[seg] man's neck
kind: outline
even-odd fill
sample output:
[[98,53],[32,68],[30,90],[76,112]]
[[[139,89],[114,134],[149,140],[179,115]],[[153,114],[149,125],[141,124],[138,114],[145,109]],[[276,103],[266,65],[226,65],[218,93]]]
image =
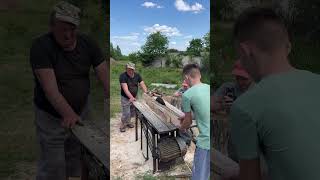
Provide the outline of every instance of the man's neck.
[[287,58],[283,59],[282,57],[282,59],[278,58],[280,59],[275,59],[270,63],[264,67],[262,72],[261,75],[262,78],[272,75],[277,74],[288,72],[294,70],[295,68],[290,65],[288,60]]
[[198,80],[194,80],[191,85],[192,86],[194,86],[202,83],[200,79]]

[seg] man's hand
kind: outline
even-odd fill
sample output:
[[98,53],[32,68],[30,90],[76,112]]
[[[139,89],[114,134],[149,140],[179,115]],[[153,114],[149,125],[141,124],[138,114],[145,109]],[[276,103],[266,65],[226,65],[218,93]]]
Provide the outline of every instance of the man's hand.
[[61,125],[66,128],[70,128],[74,127],[77,122],[81,119],[80,116],[79,116],[75,113],[73,113],[65,117],[63,117],[63,120]]
[[136,98],[133,97],[128,100],[131,102],[131,103],[137,100],[136,99]]
[[233,100],[233,99],[228,96],[224,96],[222,103],[223,101],[223,108],[227,110],[228,111],[230,111],[232,105],[234,101]]

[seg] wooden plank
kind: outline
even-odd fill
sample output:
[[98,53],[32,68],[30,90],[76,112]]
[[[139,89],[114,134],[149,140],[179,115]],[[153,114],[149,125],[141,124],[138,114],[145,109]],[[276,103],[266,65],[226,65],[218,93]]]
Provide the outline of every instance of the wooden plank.
[[176,128],[180,126],[180,121],[178,118],[184,115],[184,113],[169,103],[165,101],[165,105],[163,105],[159,103],[155,100],[157,98],[155,97],[151,97],[145,94],[144,93],[143,98],[149,107],[157,114],[158,114],[167,125],[170,128]]
[[93,121],[87,120],[83,120],[82,122],[83,126],[76,125],[76,126],[71,129],[73,133],[79,140],[96,158],[107,168],[109,167],[109,155],[107,141],[107,134],[101,128],[96,126]]
[[137,101],[133,102],[133,105],[139,110],[155,129],[159,134],[172,131],[172,129],[169,129],[167,125],[163,122],[159,116],[155,114],[152,110],[145,102],[140,100],[141,101]]

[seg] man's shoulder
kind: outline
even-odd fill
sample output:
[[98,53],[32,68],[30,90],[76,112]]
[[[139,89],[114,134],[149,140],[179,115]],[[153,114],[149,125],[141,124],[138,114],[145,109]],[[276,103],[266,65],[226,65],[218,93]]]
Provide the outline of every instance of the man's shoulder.
[[121,73],[119,77],[122,78],[126,78],[127,77],[126,72],[122,72],[124,73]]
[[50,33],[46,33],[41,35],[40,35],[36,37],[32,40],[32,46],[44,47],[48,47],[49,45],[53,45],[54,41],[53,42],[52,34]]

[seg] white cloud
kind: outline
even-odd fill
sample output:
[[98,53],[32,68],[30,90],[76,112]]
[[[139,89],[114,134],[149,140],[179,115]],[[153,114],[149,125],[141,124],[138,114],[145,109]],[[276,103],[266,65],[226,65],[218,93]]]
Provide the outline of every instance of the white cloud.
[[176,45],[178,43],[174,42],[169,42],[173,45]]
[[145,2],[142,4],[140,5],[147,8],[163,8],[163,7],[155,3],[146,1],[147,2]]
[[178,11],[187,11],[185,12],[190,11],[196,13],[198,13],[203,10],[204,10],[204,8],[202,4],[196,2],[195,4],[191,5],[190,5],[186,2],[183,0],[176,0],[175,3],[175,7],[176,7]]
[[114,47],[115,47],[118,45],[120,47],[122,54],[127,55],[132,52],[137,51],[140,49],[142,42],[141,43],[140,33],[134,32],[132,32],[127,35],[120,35],[122,36],[117,35],[111,36],[111,41]]
[[183,37],[185,39],[192,39],[194,37],[192,35],[188,35]]
[[136,46],[140,47],[141,45],[141,44],[137,42],[135,42],[131,43],[132,46]]
[[170,27],[166,25],[164,25],[154,24],[154,25],[150,27],[146,27],[145,26],[144,31],[150,34],[152,33],[159,32],[160,32],[166,35],[167,36],[171,37],[172,36],[180,36],[182,35],[179,30],[175,27]]
[[130,35],[135,36],[139,36],[140,34],[141,33],[133,32],[131,33],[130,34]]
[[115,36],[111,37],[112,39],[117,40],[132,41],[134,41],[138,39],[138,36],[136,35],[131,35],[127,36]]

